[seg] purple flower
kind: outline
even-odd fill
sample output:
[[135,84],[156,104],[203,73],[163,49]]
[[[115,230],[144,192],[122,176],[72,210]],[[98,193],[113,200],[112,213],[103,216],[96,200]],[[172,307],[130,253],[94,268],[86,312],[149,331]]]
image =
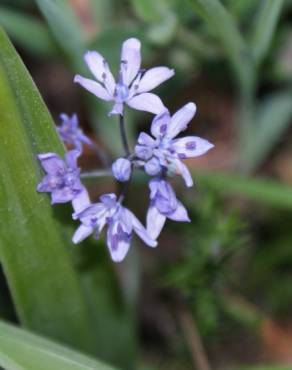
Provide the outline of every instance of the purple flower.
[[123,206],[118,202],[115,194],[110,193],[100,196],[100,203],[92,204],[81,211],[73,214],[73,218],[81,220],[81,224],[75,233],[72,239],[73,243],[79,243],[91,234],[94,233],[94,237],[98,239],[103,228],[106,224],[108,225],[107,238],[107,244],[112,260],[116,262],[121,262],[125,257],[129,249],[133,231],[148,245],[151,247],[155,247],[158,243],[151,238],[144,227],[132,212]]
[[128,159],[124,158],[118,158],[112,165],[112,171],[114,176],[117,180],[121,182],[125,182],[129,180],[130,178],[132,169],[131,168],[131,163]]
[[159,235],[162,229],[167,218],[175,221],[188,222],[190,221],[187,211],[180,201],[177,200],[174,190],[168,182],[161,178],[154,178],[149,182],[150,194],[150,206],[147,213],[147,231],[151,238],[156,239]]
[[61,138],[65,144],[72,145],[76,147],[77,149],[81,150],[82,148],[82,143],[86,144],[90,146],[92,145],[92,141],[84,134],[82,130],[79,126],[78,118],[76,114],[72,114],[72,116],[71,117],[66,114],[62,113],[60,116],[62,123],[60,126],[57,126],[57,130]]
[[196,107],[194,103],[189,103],[184,106],[171,117],[167,109],[155,117],[152,122],[151,128],[151,132],[154,138],[143,132],[139,135],[138,142],[135,148],[135,152],[136,156],[144,161],[144,169],[151,176],[156,175],[164,170],[170,174],[173,173],[182,175],[188,188],[194,184],[190,173],[187,167],[181,160],[187,158],[200,156],[204,154],[213,147],[213,144],[202,138],[194,136],[188,136],[181,138],[174,139],[179,133],[187,128],[188,124],[196,113]]
[[67,151],[65,155],[65,161],[60,158],[56,153],[47,153],[38,155],[38,159],[39,159],[43,168],[47,174],[37,186],[37,191],[42,192],[50,192],[52,199],[51,204],[59,203],[63,203],[71,201],[80,193],[82,192],[84,188],[79,179],[80,170],[77,166],[77,159],[80,154],[78,150]]
[[87,66],[98,82],[83,77],[79,75],[75,75],[74,82],[78,83],[86,89],[101,99],[114,102],[113,108],[109,114],[116,114],[123,115],[123,108],[125,103],[132,108],[157,114],[166,109],[158,96],[149,92],[160,84],[174,75],[174,71],[166,67],[158,67],[152,68],[145,72],[140,69],[141,65],[140,42],[137,38],[130,38],[125,41],[122,46],[120,69],[117,83],[112,74],[106,61],[101,54],[95,51],[88,51],[84,57]]

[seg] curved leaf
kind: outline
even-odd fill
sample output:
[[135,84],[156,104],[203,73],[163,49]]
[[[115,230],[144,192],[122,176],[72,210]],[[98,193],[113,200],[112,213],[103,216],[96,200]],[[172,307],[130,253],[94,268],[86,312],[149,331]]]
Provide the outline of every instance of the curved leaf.
[[0,322],[0,365],[4,367],[7,370],[50,370],[54,369],[71,370],[112,370],[114,369],[91,358],[41,337],[34,335],[28,331],[22,330],[2,322]]
[[57,47],[46,25],[35,17],[28,15],[23,12],[16,11],[7,7],[0,6],[0,24],[14,41],[24,48],[36,54],[36,55],[45,57],[57,54]]
[[89,350],[93,347],[92,332],[87,310],[87,306],[63,239],[59,230],[60,226],[56,219],[53,208],[49,203],[49,197],[36,193],[36,186],[43,174],[36,157],[36,153],[49,152],[63,153],[63,149],[47,110],[33,82],[16,52],[4,32],[0,29],[0,135],[1,139],[0,154],[0,258],[13,298],[18,316],[23,324],[29,328],[83,349]]

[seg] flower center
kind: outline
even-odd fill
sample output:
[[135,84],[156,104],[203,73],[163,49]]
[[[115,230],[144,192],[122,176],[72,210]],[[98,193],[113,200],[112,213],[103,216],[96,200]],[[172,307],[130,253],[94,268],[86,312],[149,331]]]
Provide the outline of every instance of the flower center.
[[160,143],[159,145],[160,149],[164,150],[168,150],[170,146],[170,139],[163,138]]
[[120,82],[116,84],[115,93],[115,97],[117,102],[121,103],[128,99],[129,94],[129,90],[128,87],[124,84]]

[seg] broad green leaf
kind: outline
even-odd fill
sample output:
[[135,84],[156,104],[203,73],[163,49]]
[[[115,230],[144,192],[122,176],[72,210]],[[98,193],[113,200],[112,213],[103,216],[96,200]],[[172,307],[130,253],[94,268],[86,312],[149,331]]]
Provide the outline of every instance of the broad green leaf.
[[40,56],[45,56],[56,55],[56,45],[47,27],[40,21],[38,19],[23,12],[18,12],[7,7],[0,6],[0,24],[14,41],[20,46]]
[[70,247],[61,236],[56,210],[50,205],[48,195],[36,193],[36,186],[44,175],[36,157],[37,153],[48,152],[64,153],[63,147],[60,142],[50,116],[32,80],[23,64],[4,32],[0,29],[0,135],[1,139],[0,154],[0,170],[1,174],[0,191],[0,258],[12,295],[20,321],[27,327],[35,331],[57,339],[82,349],[90,350],[93,346],[93,338],[86,304],[68,253]]
[[264,102],[260,104],[257,114],[256,123],[257,125],[254,129],[254,134],[250,142],[249,149],[246,154],[247,156],[247,167],[250,171],[256,169],[263,162],[280,139],[291,123],[292,119],[292,91],[290,90],[284,92],[278,93],[266,98]]
[[281,11],[284,4],[284,0],[266,0],[261,2],[260,1],[260,6],[254,22],[254,26],[252,30],[251,37],[251,44],[253,55],[258,64],[265,56],[269,48],[271,42],[274,35]]
[[66,55],[70,62],[78,69],[83,69],[83,54],[85,50],[85,37],[80,23],[68,1],[64,0],[35,0],[40,10],[50,27],[51,31],[62,50]]
[[291,186],[281,184],[275,181],[262,179],[251,178],[235,174],[218,172],[206,173],[200,173],[194,172],[194,178],[198,180],[199,185],[202,186],[205,184],[211,188],[225,195],[241,195],[268,206],[271,206],[286,209],[292,209],[292,190]]
[[113,368],[73,350],[41,337],[3,322],[0,322],[0,365],[7,370],[50,370],[54,369],[59,370],[114,370]]

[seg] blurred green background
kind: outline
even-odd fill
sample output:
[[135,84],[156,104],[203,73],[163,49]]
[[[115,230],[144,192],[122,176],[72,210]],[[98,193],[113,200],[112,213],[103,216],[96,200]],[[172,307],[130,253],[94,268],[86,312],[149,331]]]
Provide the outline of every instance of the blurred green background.
[[[16,0],[0,0],[0,24],[9,35],[41,93],[56,123],[60,112],[77,113],[83,128],[88,135],[105,149],[112,158],[122,152],[117,122],[107,116],[108,106],[73,84],[73,78],[76,73],[88,74],[82,58],[85,49],[98,50],[108,61],[113,70],[117,72],[121,44],[128,37],[138,37],[142,43],[143,67],[165,65],[175,69],[176,75],[156,90],[172,113],[190,100],[198,105],[198,112],[187,132],[211,140],[216,146],[208,155],[188,161],[197,186],[186,191],[179,179],[174,180],[178,196],[190,210],[191,224],[175,224],[169,220],[159,240],[159,246],[154,252],[135,242],[124,264],[112,266],[103,244],[92,240],[69,251],[91,306],[92,327],[97,334],[92,354],[122,369],[152,370],[209,369],[271,369],[292,368],[292,128],[292,0]],[[147,205],[147,187],[145,179],[136,177],[126,202],[142,219]],[[151,114],[127,111],[125,120],[132,145],[140,130],[149,130]],[[4,274],[1,274],[0,317],[13,322],[18,322]],[[88,183],[93,200],[104,191],[115,190],[116,185],[107,178]],[[86,169],[101,166],[92,153],[86,150],[81,165]],[[73,226],[66,223],[64,233],[70,240]],[[70,220],[70,210],[57,207],[57,212],[63,212]]]

